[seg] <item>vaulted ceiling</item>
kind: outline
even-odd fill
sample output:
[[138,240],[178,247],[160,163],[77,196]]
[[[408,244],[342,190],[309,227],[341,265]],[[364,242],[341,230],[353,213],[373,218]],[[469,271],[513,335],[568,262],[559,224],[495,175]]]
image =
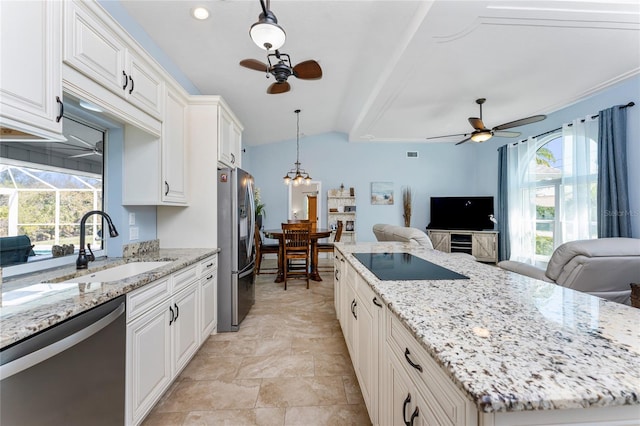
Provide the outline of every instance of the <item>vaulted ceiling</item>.
[[[498,1],[474,0],[398,1],[354,0],[348,1],[272,0],[270,6],[288,37],[280,51],[289,54],[293,65],[309,59],[318,60],[324,74],[321,80],[303,80],[290,77],[291,92],[274,95],[265,93],[274,78],[266,79],[265,74],[239,66],[241,59],[252,58],[267,63],[266,53],[251,42],[248,32],[261,10],[259,0],[152,1],[120,1],[123,7],[203,94],[223,95],[244,124],[243,142],[249,146],[295,138],[295,109],[300,109],[300,131],[307,135],[335,131],[347,133],[350,141],[407,141],[428,142],[425,138],[471,131],[467,118],[478,115],[477,98],[488,98],[483,110],[485,124],[489,127],[532,115],[552,112],[640,72],[640,1]],[[205,6],[212,14],[204,22],[193,19],[189,11],[196,6]],[[444,138],[436,142],[454,142],[461,138]]]

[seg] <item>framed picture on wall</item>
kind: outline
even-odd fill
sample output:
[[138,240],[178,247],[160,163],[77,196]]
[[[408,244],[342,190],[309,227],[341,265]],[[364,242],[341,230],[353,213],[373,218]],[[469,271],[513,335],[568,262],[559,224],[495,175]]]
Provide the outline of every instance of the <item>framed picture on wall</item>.
[[371,204],[376,205],[394,205],[394,199],[393,182],[371,182]]
[[345,227],[345,231],[354,231],[354,221],[350,220],[347,220],[346,223]]

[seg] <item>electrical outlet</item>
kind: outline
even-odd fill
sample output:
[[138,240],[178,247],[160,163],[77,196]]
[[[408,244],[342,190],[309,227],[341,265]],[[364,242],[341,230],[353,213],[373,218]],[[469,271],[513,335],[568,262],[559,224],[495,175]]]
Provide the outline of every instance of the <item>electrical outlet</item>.
[[135,225],[135,213],[129,213],[129,225]]
[[137,227],[130,227],[130,236],[129,240],[131,241],[136,240],[139,238],[139,228]]

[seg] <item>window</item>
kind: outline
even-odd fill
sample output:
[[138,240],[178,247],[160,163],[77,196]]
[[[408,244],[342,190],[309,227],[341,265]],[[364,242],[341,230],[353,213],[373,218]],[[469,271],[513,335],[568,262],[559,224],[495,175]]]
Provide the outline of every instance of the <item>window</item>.
[[[71,255],[79,249],[80,233],[79,224],[83,214],[91,210],[103,210],[103,152],[106,132],[78,118],[64,116],[63,129],[67,142],[33,142],[27,141],[13,142],[3,141],[0,146],[0,236],[2,243],[2,267]],[[102,221],[100,216],[94,215],[87,220],[86,240],[95,249],[102,249]],[[34,245],[26,257],[16,256],[6,250],[18,250],[25,240],[24,236],[28,237],[27,244]],[[20,246],[12,247],[15,241],[17,236],[22,236]]]
[[562,243],[582,239],[597,238],[597,122],[590,118],[577,120],[541,138],[531,138],[510,148],[509,154],[509,193],[511,258],[545,267],[554,251]]

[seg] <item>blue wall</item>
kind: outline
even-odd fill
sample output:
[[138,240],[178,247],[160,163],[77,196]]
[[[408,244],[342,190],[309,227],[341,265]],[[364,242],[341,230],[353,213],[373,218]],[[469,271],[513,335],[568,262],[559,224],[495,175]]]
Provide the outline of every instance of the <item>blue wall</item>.
[[[452,144],[394,143],[349,143],[345,134],[328,133],[300,139],[300,160],[304,169],[316,180],[322,182],[323,217],[319,219],[322,226],[326,226],[326,196],[329,189],[338,188],[342,182],[347,188],[354,187],[356,192],[357,210],[356,230],[358,241],[375,241],[371,228],[377,222],[403,225],[401,194],[402,186],[410,186],[413,193],[412,226],[425,230],[429,216],[429,196],[497,195],[497,148],[506,143],[512,143],[513,139],[495,138],[483,144],[467,144],[456,146]],[[522,139],[551,130],[578,117],[597,114],[599,110],[633,101],[637,104],[628,110],[628,151],[632,228],[634,237],[640,237],[640,169],[634,165],[640,164],[640,77],[636,76],[602,92],[548,115],[546,120],[522,128]],[[266,206],[265,228],[274,228],[287,218],[288,190],[281,180],[285,173],[293,167],[296,152],[295,139],[278,143],[256,146],[246,146],[242,167],[253,174]],[[394,182],[395,205],[388,206],[370,205],[370,183],[376,181]],[[418,151],[419,158],[406,158],[406,151]]]

